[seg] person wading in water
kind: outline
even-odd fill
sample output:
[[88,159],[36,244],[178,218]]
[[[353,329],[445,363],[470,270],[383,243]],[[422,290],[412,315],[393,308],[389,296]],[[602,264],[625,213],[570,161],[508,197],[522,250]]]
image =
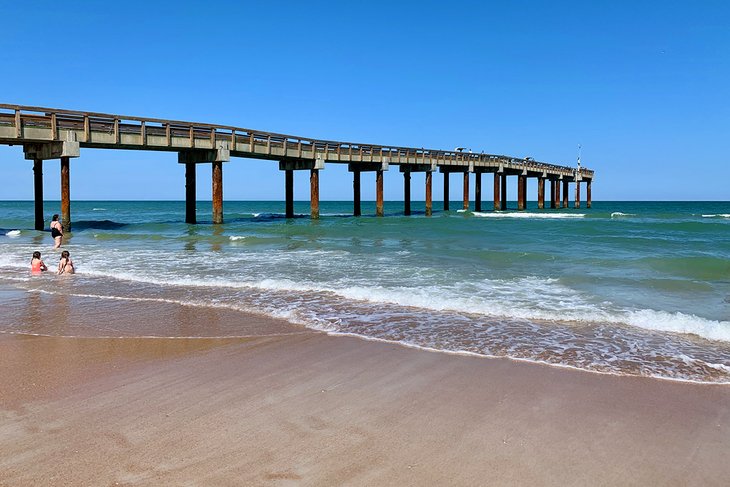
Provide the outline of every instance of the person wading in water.
[[61,223],[58,221],[59,215],[57,214],[53,214],[52,221],[50,225],[51,234],[54,241],[54,249],[58,248],[61,246],[63,238],[63,231]]

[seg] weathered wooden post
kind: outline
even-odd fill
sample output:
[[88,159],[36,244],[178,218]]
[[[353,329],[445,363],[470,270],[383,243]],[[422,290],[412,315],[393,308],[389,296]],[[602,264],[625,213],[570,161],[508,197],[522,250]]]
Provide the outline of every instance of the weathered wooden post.
[[591,191],[592,179],[587,179],[586,184],[586,206],[587,208],[591,208],[592,198]]
[[580,208],[580,179],[576,179],[575,186],[575,208],[578,209]]
[[538,179],[538,208],[540,209],[544,209],[545,195],[545,178],[541,176]]
[[569,181],[566,177],[563,180],[563,192],[562,190],[563,195],[562,208],[568,208],[569,192]]

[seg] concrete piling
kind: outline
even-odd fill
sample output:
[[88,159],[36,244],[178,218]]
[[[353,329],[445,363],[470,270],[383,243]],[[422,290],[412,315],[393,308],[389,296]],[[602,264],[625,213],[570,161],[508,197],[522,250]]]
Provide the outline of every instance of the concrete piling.
[[62,227],[64,232],[69,232],[71,229],[70,193],[70,161],[69,157],[61,157],[60,170],[61,168],[61,221]]
[[213,224],[223,224],[223,198],[222,165],[222,161],[214,161],[212,164],[212,202]]
[[426,184],[425,195],[426,200],[425,203],[425,212],[426,216],[432,216],[432,181],[433,175],[432,177],[433,171],[426,171],[426,175],[425,186]]
[[197,224],[196,211],[196,163],[185,163],[185,222],[189,224]]
[[312,169],[310,172],[310,217],[313,219],[319,219],[319,169]]
[[475,212],[482,212],[481,203],[482,203],[481,196],[481,176],[483,175],[478,170],[475,174]]
[[410,171],[403,171],[404,185],[404,215],[411,215],[411,175]]
[[450,199],[449,190],[449,173],[447,172],[443,172],[444,184],[443,192],[444,196],[442,197],[444,198],[443,209],[445,211],[449,211],[449,197]]
[[361,172],[358,170],[353,170],[353,216],[361,216]]
[[43,164],[43,160],[39,159],[35,159],[33,163],[34,183],[34,202],[35,216],[34,229],[41,231],[45,229],[43,210],[44,206],[43,195],[43,174],[42,170]]

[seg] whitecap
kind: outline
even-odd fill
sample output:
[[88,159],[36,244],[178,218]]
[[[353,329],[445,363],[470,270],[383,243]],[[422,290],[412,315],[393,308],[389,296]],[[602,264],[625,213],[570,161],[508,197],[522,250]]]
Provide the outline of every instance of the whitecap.
[[611,218],[628,217],[636,216],[636,214],[627,213],[619,212],[615,212],[611,213]]
[[237,241],[246,239],[247,237],[248,236],[244,236],[232,235],[233,236],[229,236],[229,240],[233,241]]
[[541,213],[509,212],[496,212],[490,213],[474,212],[473,215],[477,217],[490,218],[513,218],[536,219],[575,219],[584,218],[587,214],[579,213],[566,213],[562,214],[554,213]]
[[16,237],[20,236],[21,232],[20,230],[11,230],[6,233],[6,236],[11,237]]

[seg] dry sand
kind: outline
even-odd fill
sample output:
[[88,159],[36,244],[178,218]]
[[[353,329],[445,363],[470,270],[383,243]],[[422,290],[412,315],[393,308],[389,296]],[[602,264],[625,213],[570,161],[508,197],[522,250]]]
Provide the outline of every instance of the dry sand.
[[0,485],[203,485],[376,485],[591,485],[727,485],[730,478],[730,387],[602,375],[506,360],[447,355],[347,337],[334,337],[314,333],[241,339],[147,339],[59,338],[0,335]]

